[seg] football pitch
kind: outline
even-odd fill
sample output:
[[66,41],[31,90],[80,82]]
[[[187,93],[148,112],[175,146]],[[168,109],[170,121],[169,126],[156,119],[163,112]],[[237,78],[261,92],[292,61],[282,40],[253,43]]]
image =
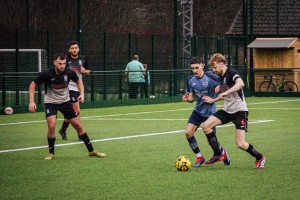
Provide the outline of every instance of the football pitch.
[[[95,149],[102,151],[107,154],[107,158],[89,158],[84,144],[78,140],[75,130],[70,126],[67,132],[68,140],[64,140],[57,134],[54,160],[44,160],[48,153],[47,144],[47,125],[44,119],[44,113],[31,113],[0,116],[0,163],[1,168],[0,191],[0,199],[130,199],[240,199],[300,199],[300,160],[297,154],[300,150],[300,98],[262,98],[250,97],[246,99],[249,110],[249,127],[246,135],[247,141],[266,156],[267,160],[263,170],[255,169],[255,159],[247,153],[237,148],[235,141],[235,127],[231,124],[222,125],[217,128],[218,138],[222,146],[226,147],[232,163],[228,168],[221,162],[212,165],[193,168],[186,172],[177,171],[174,163],[177,157],[184,155],[190,157],[193,165],[195,160],[195,156],[190,149],[184,134],[187,121],[195,104],[183,103],[175,103],[116,107],[93,109],[83,109],[81,113],[81,121],[91,140]],[[207,160],[212,156],[212,152],[201,129],[195,135],[202,153]],[[58,115],[56,134],[61,126],[63,117]],[[223,102],[218,102],[218,109],[222,108]]]

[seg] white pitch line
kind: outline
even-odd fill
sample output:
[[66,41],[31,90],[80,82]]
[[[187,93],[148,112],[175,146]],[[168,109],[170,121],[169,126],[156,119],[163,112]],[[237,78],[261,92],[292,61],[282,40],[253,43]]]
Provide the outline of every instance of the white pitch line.
[[300,110],[300,108],[248,108],[250,111],[250,109],[263,110]]
[[[137,115],[144,114],[160,113],[165,112],[172,112],[188,110],[192,110],[194,108],[187,108],[185,109],[164,110],[156,111],[143,112],[131,113],[119,114],[115,114],[98,116],[80,117],[82,119],[101,118],[119,116]],[[46,120],[38,120],[34,121],[16,122],[0,124],[0,126],[13,125],[26,124],[35,123],[39,123],[46,122]],[[300,99],[295,99],[291,100],[279,101],[267,102],[249,103],[247,103],[247,105],[251,105],[266,104],[285,103],[297,101],[300,101]],[[221,105],[217,107],[224,107]],[[269,109],[267,108],[261,108],[264,109]],[[255,109],[253,108],[248,108],[251,109]],[[57,119],[60,120],[64,120],[62,119]],[[294,108],[289,108],[292,109]],[[258,109],[257,107],[256,109]],[[299,109],[298,107],[297,109]]]
[[248,104],[247,102],[247,105],[255,105],[264,104],[268,104],[283,103],[292,102],[296,101],[300,101],[300,99],[294,99],[292,100],[279,101],[267,102],[262,102],[254,103],[250,103]]
[[138,118],[96,118],[98,119],[93,118],[91,119],[87,119],[90,120],[111,121],[188,121],[188,119],[167,119],[161,118],[151,119],[146,118],[142,119]]
[[[173,131],[163,132],[158,133],[140,134],[141,135],[125,136],[112,138],[108,138],[95,140],[91,140],[92,143],[107,141],[118,140],[134,138],[143,137],[155,136],[159,135],[172,134],[181,132],[183,133],[186,131],[184,130],[177,130]],[[34,147],[23,148],[4,150],[0,150],[0,153],[15,152],[19,151],[23,151],[37,149],[48,148],[48,146],[38,146]],[[71,142],[73,143],[61,144],[56,144],[55,147],[66,146],[81,144],[84,142]],[[263,123],[272,122],[276,120],[256,120],[258,121],[250,122],[248,123],[250,124]],[[226,125],[219,126],[216,128],[220,128],[232,126],[235,124],[228,124]],[[199,129],[201,129],[200,127]]]

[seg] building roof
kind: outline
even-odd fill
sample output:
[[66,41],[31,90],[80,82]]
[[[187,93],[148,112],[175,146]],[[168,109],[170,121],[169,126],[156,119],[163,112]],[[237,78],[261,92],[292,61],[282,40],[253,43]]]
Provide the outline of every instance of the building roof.
[[299,39],[297,38],[256,38],[253,42],[248,45],[248,48],[288,48],[292,47],[292,45]]
[[[269,35],[295,36],[300,37],[300,0],[284,0],[278,1],[278,13],[277,11],[277,0],[253,0],[253,35]],[[227,32],[227,34],[234,35],[245,35],[244,30],[244,24],[243,7],[242,5],[233,22]],[[245,1],[248,2],[247,9],[247,34],[250,34],[250,1]],[[277,19],[277,14],[279,15]]]

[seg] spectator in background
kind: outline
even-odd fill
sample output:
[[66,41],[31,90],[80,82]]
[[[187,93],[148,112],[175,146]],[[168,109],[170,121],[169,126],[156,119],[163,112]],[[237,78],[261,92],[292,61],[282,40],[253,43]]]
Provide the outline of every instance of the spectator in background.
[[140,87],[141,97],[142,98],[144,98],[145,95],[145,98],[148,98],[149,94],[148,96],[148,85],[150,85],[150,74],[147,70],[148,67],[147,64],[143,64],[144,70],[141,83]]
[[132,61],[128,63],[125,69],[125,81],[128,82],[129,90],[129,99],[136,99],[137,97],[138,92],[140,84],[142,80],[144,68],[142,64],[142,63],[139,62],[139,57],[138,55],[134,55]]

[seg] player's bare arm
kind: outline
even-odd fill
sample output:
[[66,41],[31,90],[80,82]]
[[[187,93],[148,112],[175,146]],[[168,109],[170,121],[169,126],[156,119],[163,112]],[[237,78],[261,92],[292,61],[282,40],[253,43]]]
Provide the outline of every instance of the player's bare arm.
[[28,106],[29,112],[35,112],[37,108],[35,103],[34,100],[34,95],[36,87],[36,85],[34,81],[32,81],[29,88],[29,104]]
[[84,101],[84,88],[83,83],[81,79],[80,78],[77,82],[77,86],[80,93],[79,98],[78,96],[78,101],[81,103],[85,102]]
[[85,69],[84,67],[80,67],[80,70],[82,74],[90,74],[90,70]]
[[220,90],[220,85],[219,85],[215,87],[215,93],[218,93]]
[[224,97],[229,94],[233,92],[239,91],[240,90],[244,87],[244,83],[242,79],[240,78],[239,78],[235,80],[235,85],[231,88],[221,94],[222,96],[223,97]]
[[223,100],[223,96],[220,94],[219,93],[218,97],[214,98],[212,98],[208,96],[203,96],[202,98],[204,102],[211,104],[218,101]]

